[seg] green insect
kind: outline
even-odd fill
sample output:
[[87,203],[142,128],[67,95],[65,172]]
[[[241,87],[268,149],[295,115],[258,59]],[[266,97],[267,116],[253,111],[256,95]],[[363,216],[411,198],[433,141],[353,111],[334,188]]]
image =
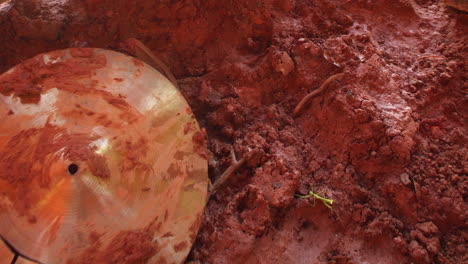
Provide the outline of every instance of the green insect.
[[313,192],[313,189],[312,186],[308,194],[306,195],[301,195],[295,194],[296,197],[302,198],[306,198],[313,197],[313,200],[314,204],[312,205],[315,205],[315,199],[319,199],[324,205],[330,209],[332,209],[332,205],[334,202],[334,200],[332,199],[328,199],[323,197],[318,194]]

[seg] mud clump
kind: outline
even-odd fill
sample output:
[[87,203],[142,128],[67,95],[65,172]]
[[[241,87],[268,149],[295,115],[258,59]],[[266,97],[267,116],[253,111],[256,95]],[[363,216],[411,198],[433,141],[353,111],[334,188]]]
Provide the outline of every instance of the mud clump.
[[[13,3],[12,7],[0,9],[0,71],[4,71],[21,61],[39,53],[61,48],[90,46],[122,50],[127,38],[137,38],[150,47],[161,60],[168,64],[201,125],[206,129],[210,178],[215,181],[231,164],[231,150],[247,160],[209,200],[197,240],[187,261],[206,263],[461,263],[465,260],[467,237],[465,225],[468,209],[465,201],[467,186],[467,112],[465,60],[468,56],[466,46],[467,14],[446,6],[444,1],[344,1],[301,1],[297,0],[235,1],[193,0],[175,1],[117,1],[105,0],[67,1],[46,10],[43,4],[49,1],[33,0]],[[291,113],[304,96],[319,87],[329,77],[343,72],[342,78],[329,84],[323,92],[310,100],[295,118]],[[318,203],[294,198],[294,194],[306,194],[311,186],[322,195],[335,200],[332,211]]]

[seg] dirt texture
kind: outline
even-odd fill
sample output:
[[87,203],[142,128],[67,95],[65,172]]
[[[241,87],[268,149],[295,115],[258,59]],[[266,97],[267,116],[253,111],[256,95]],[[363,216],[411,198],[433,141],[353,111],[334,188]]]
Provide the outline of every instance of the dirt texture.
[[[466,62],[468,55],[468,14],[436,0],[389,1],[385,0],[268,0],[260,1],[202,0],[160,1],[138,0],[17,0],[0,3],[0,73],[39,53],[69,47],[97,47],[125,51],[127,38],[135,38],[141,41],[169,66],[208,137],[210,179],[215,182],[232,163],[231,148],[239,159],[245,158],[245,164],[237,169],[209,200],[199,235],[186,262],[196,263],[468,263],[467,240],[468,108]],[[292,112],[302,98],[319,87],[331,76],[343,72],[342,77],[332,82],[318,95],[310,99],[295,117]],[[311,187],[319,194],[335,201],[331,211],[317,200],[297,198],[294,194],[307,194]],[[129,263],[140,263],[142,258],[127,257]]]

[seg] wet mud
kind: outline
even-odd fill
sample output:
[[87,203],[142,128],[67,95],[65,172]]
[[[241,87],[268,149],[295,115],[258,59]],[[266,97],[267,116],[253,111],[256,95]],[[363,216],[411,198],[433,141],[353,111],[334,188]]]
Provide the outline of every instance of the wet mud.
[[[467,261],[467,134],[468,107],[466,70],[468,15],[452,1],[319,0],[315,1],[296,0],[234,1],[206,0],[161,1],[69,0],[24,0],[20,1],[0,1],[0,73],[39,53],[70,47],[98,47],[127,52],[126,39],[136,38],[149,47],[170,69],[178,81],[181,90],[208,136],[209,178],[215,182],[233,162],[231,152],[245,161],[211,197],[206,208],[201,228],[187,263],[463,263]],[[342,74],[306,103],[295,116],[294,110],[303,97],[320,87],[331,75]],[[320,195],[335,200],[331,211],[318,200],[297,198],[295,194],[307,194],[311,188]],[[129,263],[140,263],[149,251],[129,253]]]

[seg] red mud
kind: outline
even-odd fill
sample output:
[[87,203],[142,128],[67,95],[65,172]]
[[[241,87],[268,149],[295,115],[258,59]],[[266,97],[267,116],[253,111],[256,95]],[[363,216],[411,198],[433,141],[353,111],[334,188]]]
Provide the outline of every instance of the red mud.
[[[238,158],[246,157],[246,164],[234,173],[209,201],[197,240],[187,261],[197,263],[462,263],[467,262],[467,142],[467,79],[465,66],[467,55],[467,14],[446,6],[443,1],[331,0],[299,0],[231,1],[209,0],[158,1],[72,0],[68,1],[25,0],[0,3],[0,72],[39,53],[63,48],[88,46],[123,50],[128,37],[139,39],[170,67],[201,125],[208,134],[210,178],[215,181],[231,163],[230,150],[233,145]],[[323,92],[310,100],[296,117],[292,116],[294,108],[305,95],[318,88],[329,76],[344,72],[343,78],[329,84]],[[331,211],[318,202],[295,198],[294,193],[307,194],[310,185],[324,196],[336,200]],[[137,254],[137,245],[119,253]],[[126,263],[141,263],[144,258],[129,258]]]
[[[83,64],[83,58],[92,57],[92,49],[84,49],[76,48],[69,51],[73,58],[69,59],[65,62],[59,62],[51,64],[46,64],[42,58],[37,57],[19,65],[11,75],[1,76],[5,78],[0,78],[0,93],[6,95],[12,93],[21,98],[22,102],[29,103],[37,103],[40,99],[41,93],[46,92],[42,90],[45,80],[51,81],[61,85],[62,89],[66,90],[83,92],[89,90],[82,87],[71,86],[69,81],[71,77],[76,75],[89,76],[97,69],[104,67],[106,64],[106,59],[104,55],[95,56],[93,59],[86,59],[87,64]],[[55,75],[56,71],[61,71],[62,75]],[[59,51],[56,55],[61,55]]]
[[[69,160],[80,163],[86,163],[90,171],[95,175],[102,178],[107,178],[111,175],[105,159],[95,153],[95,150],[87,146],[96,138],[82,134],[68,134],[65,129],[60,128],[50,125],[43,128],[36,128],[25,130],[4,144],[6,144],[5,150],[0,151],[0,155],[2,159],[0,162],[0,179],[7,181],[11,188],[10,192],[6,194],[15,204],[20,213],[32,217],[30,222],[35,222],[34,217],[29,215],[29,209],[34,206],[34,201],[37,201],[42,193],[31,191],[25,192],[25,190],[36,184],[42,188],[47,188],[51,185],[55,184],[58,179],[62,178],[61,173],[53,173],[54,168],[58,171],[65,171],[65,164],[57,161],[62,159]],[[48,170],[43,169],[44,163],[51,168]],[[60,176],[57,177],[51,177],[51,174]],[[47,142],[55,142],[51,145]],[[60,152],[63,156],[56,154]],[[20,175],[23,177],[12,177]]]
[[101,245],[100,239],[100,235],[95,233],[90,233],[90,240],[92,243],[89,248],[84,252],[87,252],[76,259],[71,259],[67,261],[67,264],[96,264],[94,263],[111,264],[146,263],[157,251],[157,247],[153,241],[151,236],[149,233],[142,231],[135,231],[131,232],[120,232],[101,253],[100,249]]

